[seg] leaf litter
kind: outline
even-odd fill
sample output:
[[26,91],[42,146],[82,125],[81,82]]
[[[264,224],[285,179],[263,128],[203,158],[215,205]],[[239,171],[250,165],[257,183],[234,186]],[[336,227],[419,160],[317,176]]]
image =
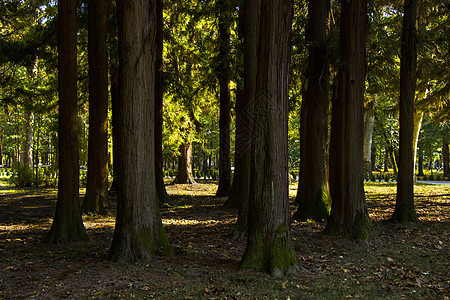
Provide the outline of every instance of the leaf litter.
[[[246,237],[233,237],[233,228],[238,210],[222,208],[225,198],[214,197],[217,184],[208,182],[194,185],[167,185],[171,201],[161,205],[162,219],[175,255],[170,257],[158,257],[149,262],[123,264],[110,262],[106,258],[114,228],[114,216],[84,216],[85,226],[90,238],[89,242],[72,242],[60,245],[43,244],[42,239],[50,228],[56,202],[56,191],[47,189],[13,190],[2,190],[0,194],[0,299],[86,298],[141,299],[307,299],[353,298],[376,299],[450,299],[449,265],[450,207],[450,186],[415,185],[415,200],[420,224],[401,224],[387,222],[395,206],[395,184],[367,184],[365,190],[374,231],[370,240],[365,243],[322,234],[325,222],[293,222],[291,235],[302,266],[300,273],[280,278],[274,278],[264,273],[249,270],[239,271],[240,259],[245,249]],[[111,205],[114,211],[114,198]]]

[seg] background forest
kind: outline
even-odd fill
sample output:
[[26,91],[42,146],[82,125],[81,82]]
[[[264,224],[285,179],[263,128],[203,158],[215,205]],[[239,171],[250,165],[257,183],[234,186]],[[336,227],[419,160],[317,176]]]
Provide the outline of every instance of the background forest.
[[[231,161],[234,166],[235,107],[243,70],[241,34],[239,30],[238,5],[229,4],[226,23],[229,28],[228,54],[224,59],[219,52],[218,19],[214,1],[164,1],[164,29],[163,68],[164,74],[163,153],[165,177],[175,177],[182,144],[192,145],[192,177],[218,179],[219,151],[219,83],[216,74],[226,58],[229,65]],[[57,84],[56,1],[3,1],[1,8],[1,92],[0,157],[4,172],[12,175],[15,182],[22,186],[56,183],[57,163]],[[399,56],[402,13],[402,1],[370,1],[367,43],[367,75],[365,99],[365,113],[373,130],[372,142],[366,158],[371,164],[367,177],[373,171],[395,171],[395,157],[398,153],[398,109],[400,60]],[[448,7],[445,2],[422,1],[419,10],[416,113],[422,121],[418,143],[417,170],[420,177],[424,166],[426,176],[443,179],[442,171],[448,142],[448,99],[449,81],[448,42],[449,38],[447,13]],[[301,98],[304,88],[308,44],[305,37],[307,18],[307,6],[305,1],[294,1],[289,99],[289,169],[294,178],[298,177],[300,145],[299,138]],[[87,2],[81,1],[78,11],[78,87],[79,127],[81,182],[86,185],[86,174],[89,124],[88,77],[88,29]],[[113,7],[108,7],[108,57],[110,73],[114,72],[117,62],[117,33]],[[331,62],[337,59],[339,4],[332,0],[329,34],[327,40]],[[108,135],[108,153],[111,175],[113,158],[111,124],[111,111],[109,108]],[[19,161],[25,166],[19,168]]]

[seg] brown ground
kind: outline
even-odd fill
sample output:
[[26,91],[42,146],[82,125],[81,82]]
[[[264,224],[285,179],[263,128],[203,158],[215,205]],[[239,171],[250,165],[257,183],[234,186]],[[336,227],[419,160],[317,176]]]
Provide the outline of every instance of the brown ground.
[[[237,211],[220,208],[225,199],[213,197],[216,188],[215,184],[168,185],[171,202],[162,206],[163,221],[175,253],[173,257],[158,258],[150,263],[118,264],[105,260],[114,227],[114,217],[86,216],[84,220],[90,238],[90,242],[74,242],[61,245],[42,244],[42,238],[49,229],[54,212],[56,193],[53,189],[14,190],[3,186],[0,192],[0,299],[105,298],[119,299],[138,298],[183,299],[332,299],[353,298],[376,299],[450,299],[450,259],[449,242],[450,232],[450,186],[416,186],[417,211],[421,222],[416,225],[393,224],[384,221],[391,215],[395,199],[395,186],[387,184],[373,184],[365,187],[374,229],[374,236],[367,244],[322,234],[323,223],[294,223],[292,227],[295,248],[301,260],[303,269],[299,274],[283,278],[273,278],[266,274],[249,271],[239,271],[239,261],[245,248],[245,238],[233,239],[232,233]],[[291,189],[291,196],[295,196],[295,189]]]

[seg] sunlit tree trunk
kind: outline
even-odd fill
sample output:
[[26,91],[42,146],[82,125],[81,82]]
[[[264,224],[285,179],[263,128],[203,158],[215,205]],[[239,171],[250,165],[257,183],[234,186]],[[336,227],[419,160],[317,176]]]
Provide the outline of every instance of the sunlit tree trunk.
[[363,162],[364,112],[364,95],[366,62],[365,57],[365,48],[367,17],[367,0],[349,2],[341,1],[340,50],[340,64],[338,78],[338,88],[337,97],[333,99],[332,108],[332,122],[330,148],[330,190],[332,201],[331,213],[325,231],[327,233],[362,239],[368,239],[371,229],[371,222],[369,217],[365,198],[363,178],[364,174]]
[[[288,194],[288,155],[287,146],[288,82],[290,51],[290,37],[292,17],[292,2],[288,0],[279,1],[271,0],[262,0],[261,4],[259,29],[258,58],[256,92],[253,121],[250,196],[249,201],[248,240],[241,267],[267,271],[276,276],[281,275],[297,268],[299,261],[297,255],[294,250],[290,230],[290,212]],[[244,6],[249,5],[249,0],[244,2]]]
[[400,125],[399,144],[399,162],[397,188],[397,198],[394,212],[391,220],[402,222],[417,222],[418,220],[415,212],[414,201],[414,194],[413,190],[414,186],[414,138],[413,134],[414,126],[414,107],[416,80],[417,51],[416,47],[417,39],[417,26],[418,0],[405,0],[402,34],[401,61],[400,66],[400,112],[399,121]]
[[156,58],[156,0],[118,0],[117,5],[119,48],[119,96],[117,105],[119,123],[117,135],[117,151],[116,160],[118,184],[117,189],[117,197],[118,201],[116,223],[113,239],[108,255],[111,260],[118,261],[149,260],[157,254],[171,254],[171,249],[161,220],[156,192],[154,152],[155,148],[154,125]]
[[192,142],[188,142],[180,145],[179,150],[180,154],[178,158],[178,171],[174,181],[175,184],[191,184],[195,183],[195,182],[192,170]]
[[107,0],[99,0],[89,2],[88,11],[88,47],[89,69],[89,129],[88,152],[88,161],[86,195],[83,202],[82,211],[87,212],[105,214],[107,210],[108,176],[108,131],[107,127],[108,119],[108,73],[107,50]]
[[328,217],[331,204],[329,193],[327,173],[327,155],[329,96],[329,66],[327,44],[326,40],[328,24],[328,17],[330,5],[329,0],[310,1],[308,11],[309,19],[308,34],[307,38],[311,44],[309,48],[309,57],[307,73],[308,86],[301,107],[301,119],[300,132],[301,136],[300,155],[300,174],[299,186],[296,201],[299,207],[292,218],[304,221],[308,219],[317,220],[324,220]]
[[414,168],[415,170],[415,165],[417,161],[418,142],[424,114],[423,112],[416,110],[414,114],[414,121],[413,140],[413,146],[414,160],[413,158],[414,164]]
[[363,144],[364,158],[364,173],[367,174],[372,175],[372,146],[373,132],[375,116],[373,110],[374,110],[373,103],[371,100],[365,108],[364,115],[364,140]]
[[76,18],[77,0],[58,1],[58,81],[59,103],[58,152],[59,178],[56,211],[52,226],[46,240],[51,243],[59,243],[71,240],[84,240],[88,239],[82,220],[80,207],[79,190],[79,158],[78,125],[77,86],[77,20]]
[[158,198],[160,202],[169,202],[169,196],[166,190],[164,182],[163,169],[162,141],[163,135],[163,58],[163,0],[157,0],[156,3],[157,7],[156,16],[157,25],[156,40],[157,45],[156,58],[156,67],[155,90],[155,163],[156,187]]
[[229,20],[230,16],[228,0],[216,0],[216,7],[218,14],[219,52],[219,67],[217,67],[217,75],[219,83],[219,95],[220,111],[219,126],[220,130],[219,153],[219,181],[216,196],[228,196],[231,188],[231,169],[230,146],[231,103],[229,83],[230,85],[230,64],[229,60],[230,44],[230,27]]

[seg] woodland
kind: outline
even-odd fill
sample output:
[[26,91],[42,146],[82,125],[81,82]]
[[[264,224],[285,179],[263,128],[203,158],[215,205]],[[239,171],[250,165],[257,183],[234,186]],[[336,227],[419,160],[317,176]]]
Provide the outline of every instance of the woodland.
[[445,299],[450,296],[449,268],[450,196],[449,176],[450,78],[450,2],[433,0],[365,0],[359,1],[307,0],[115,0],[1,0],[0,17],[0,299],[32,298],[293,299],[341,298]]

